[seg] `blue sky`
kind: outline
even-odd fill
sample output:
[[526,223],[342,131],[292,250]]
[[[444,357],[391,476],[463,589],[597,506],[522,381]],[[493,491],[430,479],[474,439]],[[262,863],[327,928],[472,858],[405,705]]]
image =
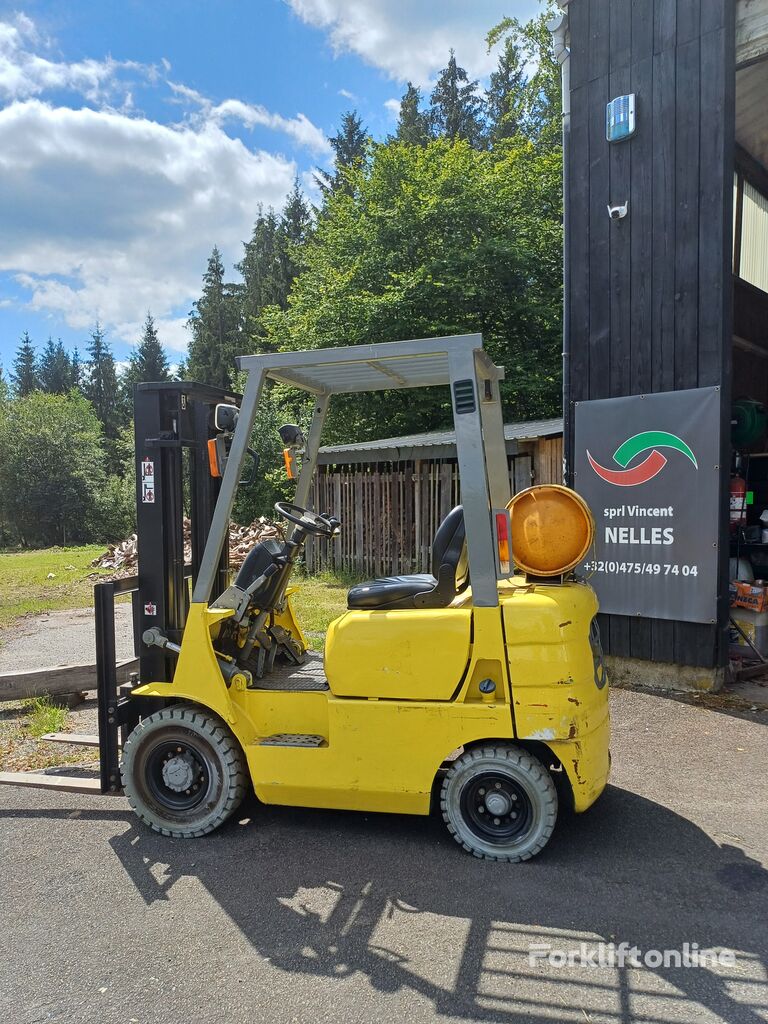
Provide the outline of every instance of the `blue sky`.
[[51,335],[84,350],[90,325],[99,318],[119,360],[125,360],[150,308],[172,362],[182,357],[187,341],[184,324],[213,243],[222,249],[228,268],[238,259],[260,203],[279,207],[295,176],[310,190],[313,167],[330,165],[329,138],[346,109],[356,108],[374,137],[384,136],[394,125],[393,109],[409,79],[428,91],[451,46],[472,75],[485,80],[494,62],[484,43],[485,32],[505,15],[527,18],[543,8],[537,0],[85,0],[7,4],[0,0],[0,365],[9,369],[21,332],[27,329],[39,347]]

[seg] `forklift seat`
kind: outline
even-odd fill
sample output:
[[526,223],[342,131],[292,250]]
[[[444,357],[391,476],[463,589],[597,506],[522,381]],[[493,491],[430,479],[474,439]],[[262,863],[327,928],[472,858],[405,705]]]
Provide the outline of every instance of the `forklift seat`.
[[[236,586],[244,590],[270,567],[276,563],[279,558],[285,555],[285,545],[278,540],[270,538],[255,545],[247,555],[234,581]],[[281,584],[281,573],[279,572],[271,576],[252,596],[253,603],[261,608],[271,608]]]
[[375,610],[428,607],[447,607],[457,594],[464,590],[469,582],[466,548],[466,540],[463,507],[458,505],[448,514],[436,533],[432,547],[432,574],[419,574],[381,578],[356,585],[348,592],[348,609],[353,610]]

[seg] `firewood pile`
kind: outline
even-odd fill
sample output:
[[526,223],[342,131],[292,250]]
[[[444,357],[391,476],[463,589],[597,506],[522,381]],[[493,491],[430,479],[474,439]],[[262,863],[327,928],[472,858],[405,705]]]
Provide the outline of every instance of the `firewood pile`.
[[[229,540],[229,560],[231,569],[239,569],[248,553],[256,543],[268,539],[284,539],[284,535],[279,526],[262,517],[249,525],[242,527],[230,521]],[[107,578],[118,579],[133,575],[137,572],[138,562],[138,539],[135,533],[117,544],[111,544],[104,553],[92,561],[91,565],[95,568],[115,570]],[[183,523],[184,535],[184,559],[188,564],[191,560],[191,522],[186,516]]]
[[[284,534],[281,528],[264,517],[262,517],[247,526],[238,526],[230,521],[229,538],[229,563],[231,568],[236,569],[240,568],[245,558],[256,543],[269,539],[285,540]],[[185,528],[185,561],[186,557],[186,526]]]

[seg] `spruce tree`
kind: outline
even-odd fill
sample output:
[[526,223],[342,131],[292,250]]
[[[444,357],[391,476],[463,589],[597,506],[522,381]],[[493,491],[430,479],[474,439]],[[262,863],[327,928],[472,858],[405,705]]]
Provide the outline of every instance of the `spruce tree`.
[[237,369],[235,361],[240,343],[238,297],[238,290],[224,281],[224,267],[218,247],[214,247],[203,278],[203,293],[195,304],[188,321],[188,326],[192,334],[188,352],[187,371],[189,378],[224,388],[231,388],[233,376]]
[[13,370],[10,377],[16,397],[24,397],[39,388],[39,381],[35,348],[26,330],[21,337],[20,344],[13,362]]
[[450,50],[449,64],[440,74],[430,98],[430,119],[432,129],[435,135],[453,140],[461,139],[466,141],[475,148],[481,148],[484,140],[483,111],[483,102],[479,94],[477,81],[470,81],[465,70],[457,65],[454,51]]
[[269,305],[285,309],[292,282],[298,272],[299,253],[307,238],[311,227],[310,211],[296,179],[279,219],[271,208],[266,213],[260,208],[251,239],[244,245],[244,257],[235,267],[244,279],[239,291],[241,323],[247,339],[261,343],[265,333],[261,321],[262,310]]
[[331,172],[320,169],[314,177],[325,197],[344,187],[346,170],[362,163],[365,159],[368,141],[368,136],[359,117],[354,110],[343,115],[339,132],[329,140],[335,155],[335,171]]
[[79,351],[76,345],[70,358],[70,388],[81,390],[82,363]]
[[55,345],[50,335],[40,359],[38,375],[41,389],[49,394],[66,394],[72,386],[72,367],[70,358],[65,350],[60,338]]
[[426,145],[429,139],[429,115],[420,110],[421,98],[420,90],[409,81],[407,89],[401,100],[397,130],[395,138],[399,141],[411,145]]
[[91,334],[91,340],[87,346],[88,356],[83,389],[85,396],[91,403],[104,431],[104,435],[108,442],[113,442],[118,438],[124,419],[124,406],[118,383],[114,357],[98,320]]
[[527,78],[525,69],[526,58],[517,42],[512,38],[508,38],[500,55],[497,68],[490,76],[489,87],[486,94],[486,106],[490,127],[489,131],[492,143],[512,137],[520,130],[525,115]]
[[145,321],[141,340],[129,357],[129,364],[122,378],[122,384],[128,398],[131,398],[134,384],[146,382],[162,382],[170,380],[170,374],[168,361],[159,339],[152,314],[148,312]]
[[301,249],[307,240],[311,229],[311,213],[299,185],[297,178],[284,206],[278,230],[278,252],[280,264],[280,296],[277,304],[286,309],[290,289],[299,269],[299,256]]
[[282,293],[279,245],[279,221],[271,208],[265,213],[260,207],[250,241],[245,243],[243,259],[236,266],[236,270],[243,276],[243,283],[240,288],[241,320],[246,337],[255,338],[261,336],[260,315],[263,308],[268,305],[282,305]]

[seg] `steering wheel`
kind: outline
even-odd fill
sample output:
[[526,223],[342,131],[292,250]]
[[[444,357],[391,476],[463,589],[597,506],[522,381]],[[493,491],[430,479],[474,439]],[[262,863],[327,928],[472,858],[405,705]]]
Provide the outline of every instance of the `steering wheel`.
[[334,537],[338,532],[340,523],[332,517],[321,515],[312,511],[287,502],[277,502],[274,506],[275,510],[284,518],[308,533],[328,537]]

